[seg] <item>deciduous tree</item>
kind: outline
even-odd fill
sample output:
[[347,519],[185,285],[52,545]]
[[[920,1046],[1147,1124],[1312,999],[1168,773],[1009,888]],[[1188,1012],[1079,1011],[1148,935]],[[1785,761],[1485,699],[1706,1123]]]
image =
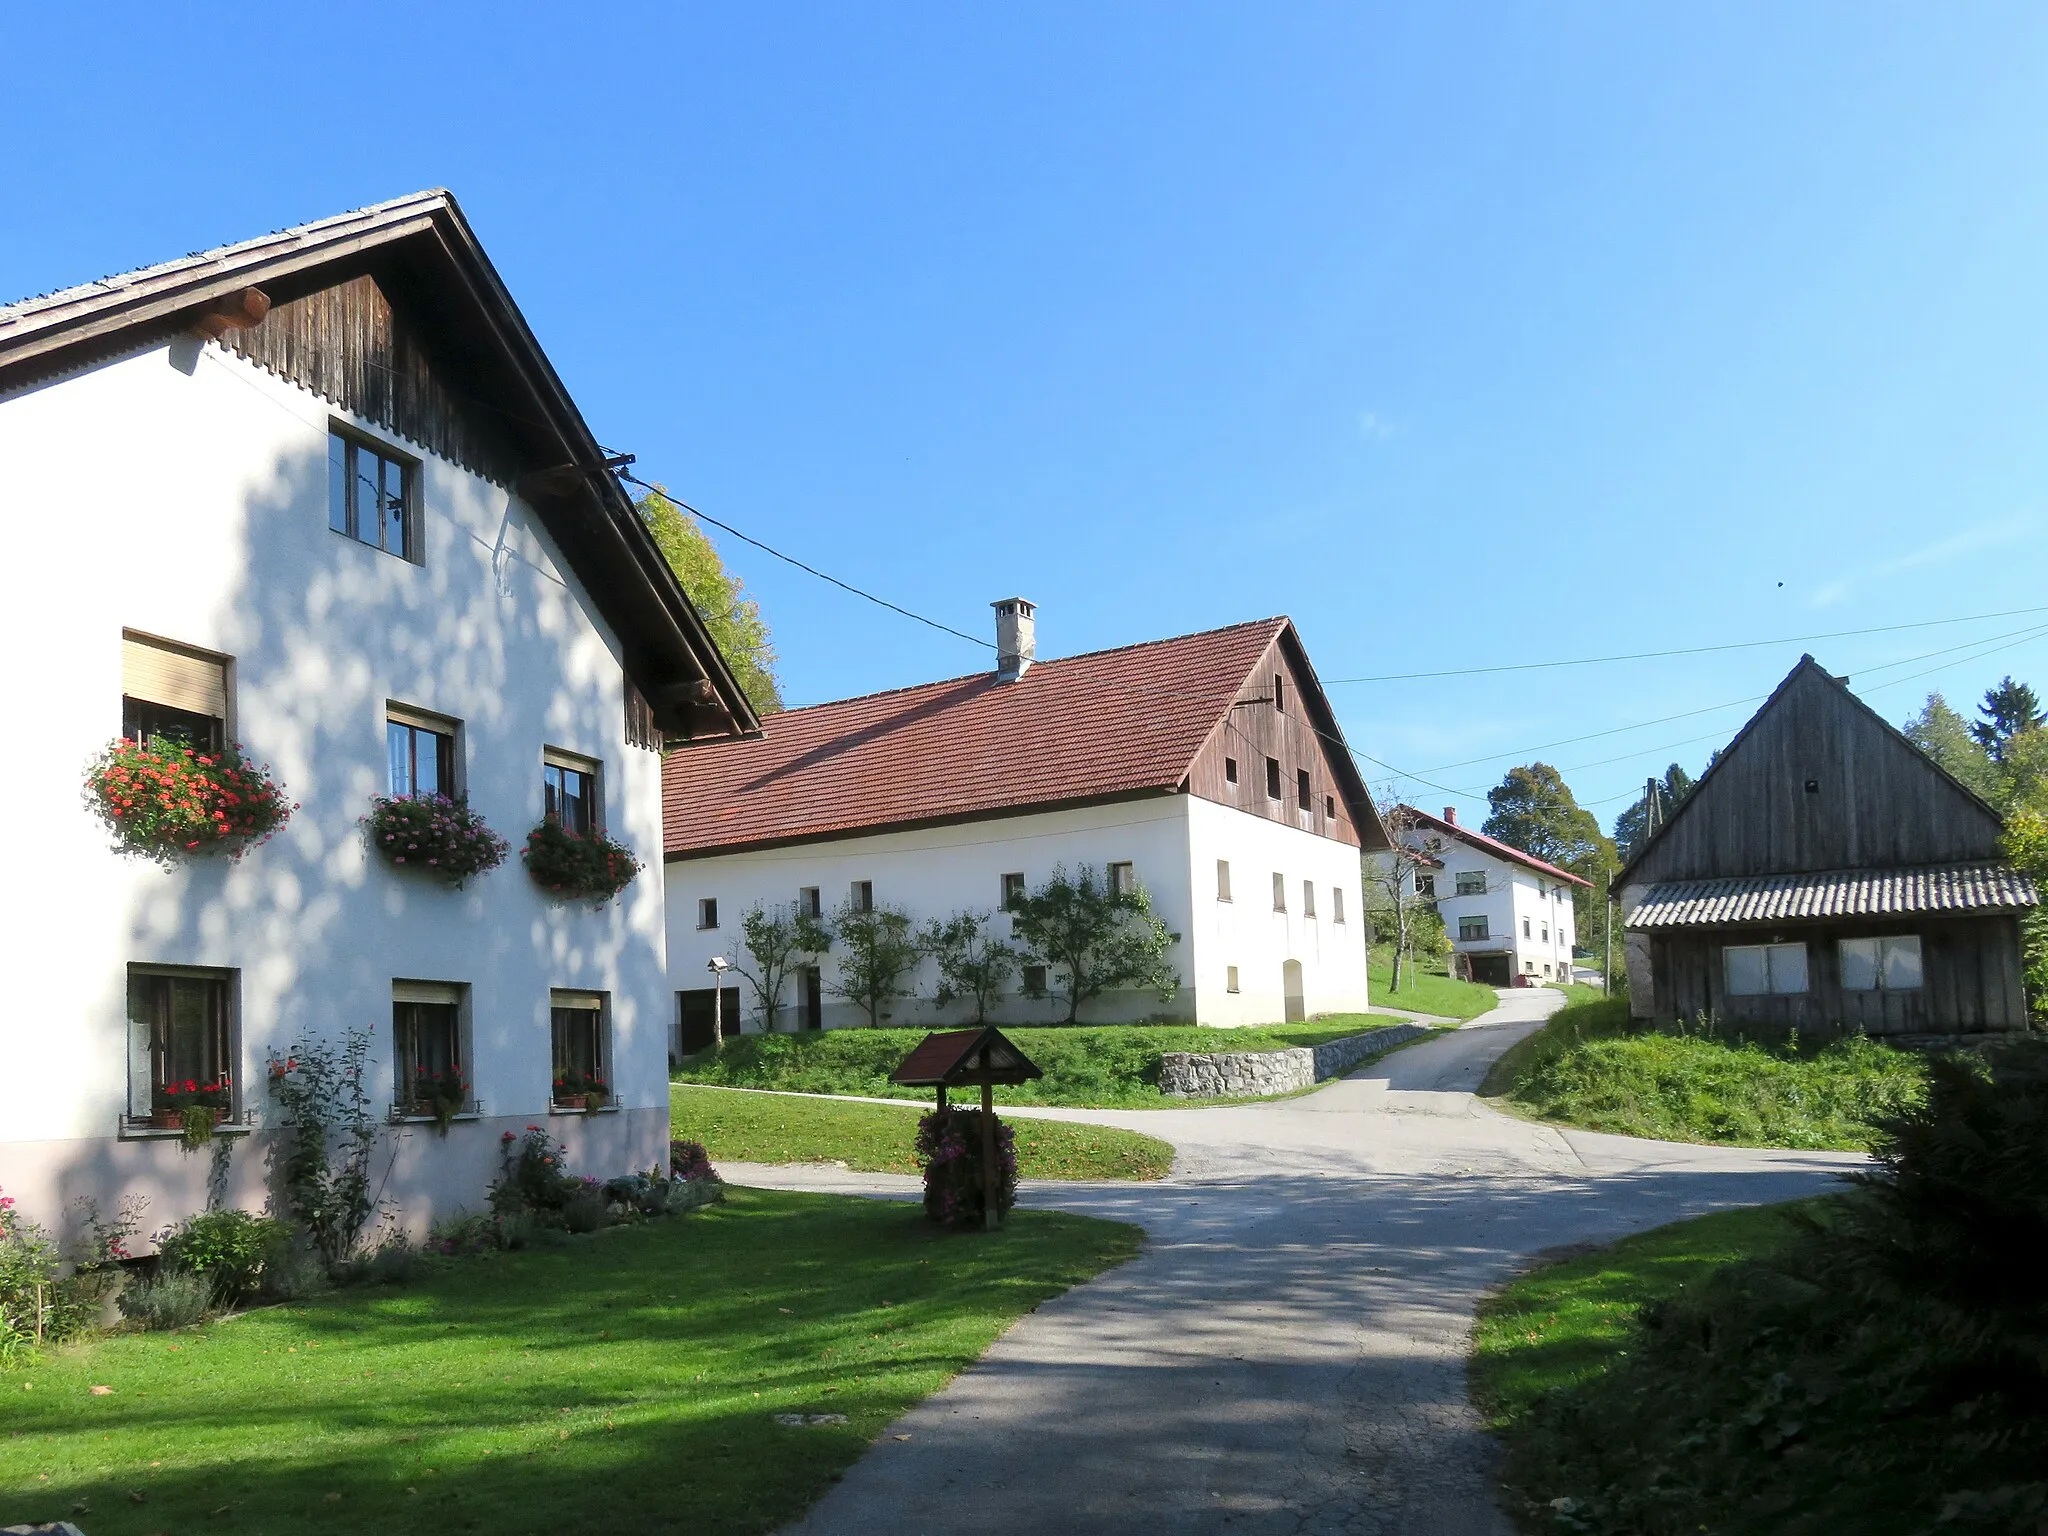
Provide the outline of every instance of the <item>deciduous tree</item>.
[[1116,890],[1085,863],[1074,877],[1058,866],[1047,883],[1019,900],[1011,909],[1015,934],[1032,958],[1045,964],[1061,984],[1054,990],[1067,1007],[1067,1024],[1077,1023],[1079,1007],[1113,987],[1156,990],[1163,1003],[1171,1000],[1179,985],[1179,976],[1167,955],[1178,939],[1154,913],[1142,885]]
[[783,708],[775,670],[778,659],[767,623],[741,581],[726,570],[714,544],[690,515],[659,491],[650,491],[636,503],[643,520],[755,709],[764,716]]
[[1484,833],[1580,877],[1589,884],[1573,887],[1575,941],[1597,947],[1602,944],[1609,921],[1606,898],[1608,878],[1617,861],[1615,845],[1602,832],[1593,814],[1580,807],[1556,767],[1541,762],[1509,770],[1502,783],[1487,794],[1491,813],[1482,828]]
[[[1413,987],[1414,957],[1435,910],[1434,899],[1418,890],[1418,884],[1440,866],[1444,837],[1430,830],[1413,808],[1399,802],[1391,786],[1383,788],[1374,796],[1378,804],[1389,808],[1381,813],[1392,847],[1388,852],[1366,855],[1363,864],[1368,919],[1375,937],[1387,941],[1391,947],[1390,992],[1399,992],[1405,979]],[[1441,935],[1441,919],[1432,926]]]
[[889,906],[858,907],[850,899],[833,913],[832,937],[839,951],[832,979],[823,983],[823,990],[861,1007],[867,1014],[870,1027],[880,1027],[883,1007],[893,1000],[908,994],[907,982],[922,956],[908,914]]
[[1984,747],[1978,741],[1969,722],[1948,705],[1942,693],[1930,693],[1920,713],[1905,722],[1902,733],[1947,772],[1985,799],[1996,800],[1999,791],[1996,769]]
[[975,1024],[986,1024],[987,1011],[1017,972],[1021,960],[1017,952],[996,933],[993,916],[986,911],[960,911],[947,919],[931,919],[920,936],[921,948],[934,959],[940,976],[933,997],[943,1006],[963,997],[972,1001]]
[[789,974],[799,968],[815,964],[831,947],[832,934],[820,920],[792,904],[778,906],[756,903],[742,917],[741,938],[730,957],[732,970],[747,982],[762,1013],[764,1030],[773,1032],[781,1004],[781,995]]

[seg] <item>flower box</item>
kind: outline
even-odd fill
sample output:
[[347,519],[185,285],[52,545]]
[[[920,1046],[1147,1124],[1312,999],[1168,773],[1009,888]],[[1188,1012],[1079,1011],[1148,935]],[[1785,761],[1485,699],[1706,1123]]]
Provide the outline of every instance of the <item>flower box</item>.
[[394,867],[409,869],[459,889],[471,878],[497,867],[508,856],[511,845],[462,800],[437,794],[415,797],[376,797],[364,822],[372,847]]
[[642,866],[630,850],[599,832],[584,837],[568,831],[551,815],[531,830],[521,856],[533,881],[548,893],[563,899],[609,900],[623,890],[638,874]]
[[85,792],[88,805],[114,836],[117,848],[171,866],[186,858],[218,851],[237,859],[275,834],[296,810],[266,767],[250,764],[238,744],[210,753],[162,737],[142,741],[120,738],[97,756],[86,771]]

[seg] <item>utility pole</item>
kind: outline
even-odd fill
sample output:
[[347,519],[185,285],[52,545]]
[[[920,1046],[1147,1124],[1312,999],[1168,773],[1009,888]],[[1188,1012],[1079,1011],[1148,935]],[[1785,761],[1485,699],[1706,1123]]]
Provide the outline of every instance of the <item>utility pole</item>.
[[1602,972],[1603,984],[1603,995],[1611,996],[1612,934],[1613,919],[1612,886],[1613,869],[1611,865],[1604,865],[1603,915],[1604,951]]

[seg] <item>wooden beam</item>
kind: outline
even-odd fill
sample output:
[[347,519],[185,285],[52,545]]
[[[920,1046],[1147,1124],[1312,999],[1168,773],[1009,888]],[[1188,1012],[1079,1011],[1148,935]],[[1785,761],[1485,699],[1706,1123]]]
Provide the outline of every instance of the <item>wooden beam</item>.
[[230,330],[246,330],[261,322],[271,308],[271,300],[262,289],[247,287],[213,301],[200,315],[191,328],[195,333],[208,340],[216,339]]

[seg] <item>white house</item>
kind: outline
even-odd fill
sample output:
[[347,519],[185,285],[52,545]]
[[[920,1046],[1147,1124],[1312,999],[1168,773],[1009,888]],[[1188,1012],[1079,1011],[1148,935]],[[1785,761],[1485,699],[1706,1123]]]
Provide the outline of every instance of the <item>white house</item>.
[[[706,968],[715,957],[744,962],[740,925],[749,908],[799,905],[826,916],[849,902],[897,907],[919,922],[967,910],[999,915],[1017,891],[1037,888],[1059,868],[1141,883],[1177,942],[1178,994],[1111,993],[1083,1010],[1084,1022],[1162,1018],[1230,1026],[1360,1009],[1367,999],[1360,849],[1385,848],[1385,834],[1290,620],[1279,618],[1107,651],[1036,663],[1034,606],[1013,598],[998,604],[998,667],[992,671],[768,716],[757,739],[691,743],[668,757],[666,802],[671,973],[677,994],[677,1053],[709,1043],[714,995]],[[866,1022],[859,1007],[832,998],[835,962],[829,953],[782,996],[777,1027],[800,1030]],[[1063,1018],[1041,967],[1027,967],[994,1014],[1005,1023]],[[960,1020],[966,1005],[937,1006],[929,962],[888,1016],[903,1026]],[[761,1001],[729,976],[719,1009],[760,1028]]]
[[[669,1000],[661,883],[661,737],[753,729],[753,714],[449,194],[429,192],[0,309],[0,502],[9,512],[16,583],[0,619],[35,748],[15,761],[6,950],[9,969],[37,995],[0,1018],[0,1184],[36,1219],[55,1226],[74,1196],[146,1195],[151,1230],[203,1206],[215,1155],[188,1153],[160,1122],[167,1082],[225,1081],[226,1198],[260,1208],[276,1114],[265,1069],[303,1043],[369,1031],[370,1094],[381,1118],[374,1183],[408,1227],[484,1197],[505,1131],[541,1123],[562,1138],[578,1171],[611,1174],[664,1157]],[[161,730],[242,743],[298,804],[282,832],[238,861],[197,854],[168,869],[121,852],[82,801],[88,763],[117,737]],[[362,823],[374,797],[438,786],[460,795],[515,847],[509,861],[458,891],[372,853]],[[517,850],[548,807],[609,830],[646,868],[608,905],[552,899],[525,874]],[[402,1115],[401,1074],[422,1064],[461,1071],[474,1101],[446,1133]],[[565,1063],[604,1078],[611,1104],[555,1104],[551,1085]]]
[[1536,982],[1570,982],[1574,919],[1573,887],[1591,888],[1588,881],[1456,822],[1455,807],[1446,807],[1441,818],[1404,805],[1393,818],[1409,845],[1429,851],[1442,867],[1415,872],[1417,895],[1433,899],[1453,948],[1452,974],[1486,984],[1506,987],[1519,975]]

